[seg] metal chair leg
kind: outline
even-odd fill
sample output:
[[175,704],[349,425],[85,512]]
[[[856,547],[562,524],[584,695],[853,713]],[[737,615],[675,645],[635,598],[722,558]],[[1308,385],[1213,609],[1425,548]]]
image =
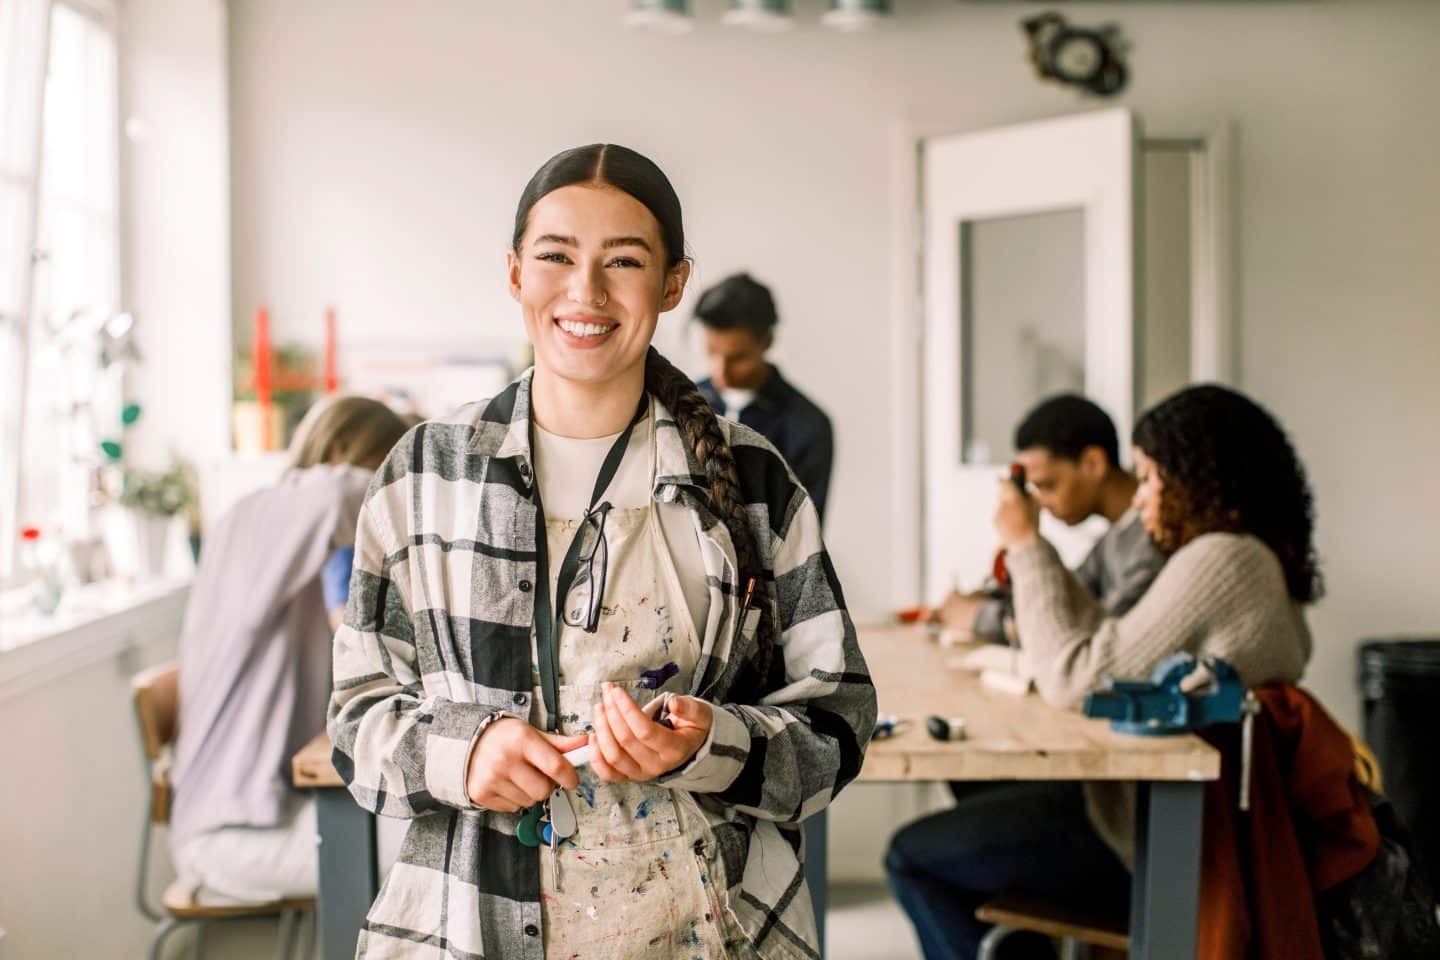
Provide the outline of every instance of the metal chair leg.
[[296,960],[313,960],[316,948],[315,944],[318,925],[318,913],[314,910],[300,914],[301,928],[299,943],[299,949],[296,955]]
[[172,918],[166,918],[159,925],[153,938],[150,953],[150,960],[163,960],[163,945],[165,940],[181,925]]
[[295,911],[283,911],[279,916],[276,955],[279,960],[290,960],[296,916]]
[[989,930],[981,940],[977,954],[977,960],[996,960],[1001,942],[1017,931],[1016,928],[1007,927],[1002,925],[996,925]]
[[195,935],[192,946],[192,954],[193,960],[203,960],[204,943],[207,925],[203,920],[196,923]]
[[1079,941],[1073,938],[1062,938],[1061,945],[1061,960],[1083,960],[1088,954],[1088,949]]

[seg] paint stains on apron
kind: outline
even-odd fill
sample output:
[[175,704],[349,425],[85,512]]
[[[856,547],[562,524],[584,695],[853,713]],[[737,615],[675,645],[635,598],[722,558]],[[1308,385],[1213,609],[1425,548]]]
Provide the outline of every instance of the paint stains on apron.
[[[705,960],[753,956],[753,948],[723,918],[724,883],[710,830],[693,799],[653,783],[606,784],[583,766],[578,789],[570,793],[578,830],[553,853],[547,846],[540,849],[541,898],[546,957],[568,960],[605,960],[620,956],[642,960]],[[566,625],[559,634],[559,720],[562,734],[584,733],[605,681],[617,684],[642,705],[665,691],[683,694],[689,691],[701,649],[670,553],[662,535],[655,504],[610,512],[606,525],[608,556],[604,604],[595,634]],[[578,526],[578,519],[546,519],[551,556],[563,556]],[[544,723],[537,675],[534,722]]]

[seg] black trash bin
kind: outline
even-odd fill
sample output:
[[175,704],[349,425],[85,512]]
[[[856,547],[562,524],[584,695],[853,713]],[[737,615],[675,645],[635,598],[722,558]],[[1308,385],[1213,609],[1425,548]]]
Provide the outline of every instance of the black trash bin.
[[1440,890],[1440,743],[1440,638],[1386,638],[1362,642],[1358,655],[1358,673],[1363,702],[1365,739],[1379,760],[1386,794],[1413,839],[1432,889]]

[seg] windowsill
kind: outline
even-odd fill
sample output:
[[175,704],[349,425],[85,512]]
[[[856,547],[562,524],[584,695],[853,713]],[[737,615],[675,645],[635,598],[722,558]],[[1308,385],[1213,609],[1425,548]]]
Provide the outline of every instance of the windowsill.
[[64,595],[60,608],[51,616],[14,608],[14,597],[4,597],[6,611],[0,622],[0,691],[6,691],[11,685],[106,657],[126,647],[151,640],[145,629],[166,618],[175,624],[176,635],[190,585],[189,577],[173,577],[140,583],[109,581],[71,589]]
[[[161,600],[189,586],[189,579],[170,577],[139,583],[127,583],[116,579],[69,589],[64,595],[60,606],[54,614],[47,616],[31,610],[25,610],[12,618],[7,610],[0,629],[0,656],[32,643],[53,639],[65,634],[101,624],[106,620]],[[9,597],[5,607],[10,607]]]

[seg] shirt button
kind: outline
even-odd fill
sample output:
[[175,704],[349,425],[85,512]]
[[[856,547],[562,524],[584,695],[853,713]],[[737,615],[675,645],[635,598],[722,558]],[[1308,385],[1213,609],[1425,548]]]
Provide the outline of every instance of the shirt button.
[[523,693],[516,693],[513,697],[513,703],[516,705],[523,706],[527,701],[527,695]]
[[532,588],[532,582],[526,579],[519,580],[518,587],[522,593],[529,593]]
[[526,936],[533,937],[538,937],[540,932],[537,925],[533,924],[527,924],[523,929]]

